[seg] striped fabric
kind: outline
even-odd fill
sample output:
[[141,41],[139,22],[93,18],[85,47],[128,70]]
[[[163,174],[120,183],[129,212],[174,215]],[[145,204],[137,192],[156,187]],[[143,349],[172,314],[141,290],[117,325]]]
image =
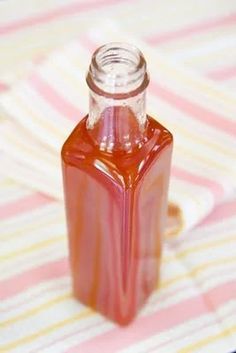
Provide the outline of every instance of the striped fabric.
[[6,1],[0,1],[0,51],[1,55],[0,66],[1,83],[13,82],[27,72],[32,66],[32,61],[40,61],[48,51],[66,42],[73,37],[88,30],[100,18],[102,22],[109,17],[112,22],[119,22],[128,32],[132,32],[142,38],[150,44],[155,47],[156,51],[165,53],[187,66],[231,88],[236,86],[236,53],[235,46],[236,12],[235,2],[231,0],[209,0],[205,1],[185,0],[162,1],[144,0],[51,0],[46,2],[37,0],[31,0],[29,5],[29,0],[12,0],[11,5]]
[[[1,305],[0,324],[0,352],[31,353],[132,353],[177,353],[230,353],[236,349],[236,164],[236,98],[233,89],[236,85],[235,55],[236,7],[233,1],[176,1],[166,2],[146,0],[96,0],[80,1],[51,0],[46,2],[22,0],[11,6],[5,2],[0,2],[0,135],[0,301]],[[91,54],[96,47],[105,42],[123,40],[134,43],[143,51],[148,62],[151,79],[148,95],[148,112],[174,132],[175,141],[170,192],[169,219],[163,257],[160,286],[135,320],[128,328],[120,328],[73,299],[71,291],[60,169],[59,149],[66,136],[88,110],[87,89],[84,78]]]
[[[3,161],[4,168],[10,176],[14,176],[19,181],[32,186],[58,199],[62,198],[60,163],[60,148],[66,137],[79,119],[85,115],[88,104],[88,92],[85,82],[84,75],[87,69],[90,57],[95,48],[105,41],[118,40],[128,40],[142,48],[149,64],[151,79],[148,107],[150,114],[155,117],[157,113],[159,121],[170,128],[175,136],[175,144],[170,192],[171,210],[176,210],[178,230],[188,230],[212,210],[215,204],[232,192],[235,186],[236,165],[234,163],[236,143],[236,126],[234,118],[236,113],[234,95],[216,87],[203,78],[197,80],[191,72],[180,70],[173,62],[163,55],[157,53],[142,42],[134,38],[128,38],[126,33],[121,33],[112,23],[108,23],[98,30],[93,29],[52,54],[38,67],[31,71],[29,78],[18,83],[8,92],[2,94],[0,101],[7,115],[14,117],[14,122],[4,123],[3,130],[2,148],[6,153],[6,161]],[[167,232],[171,234],[177,230],[171,227]]]
[[202,352],[230,352],[236,345],[236,282],[235,278],[236,256],[235,238],[236,220],[236,198],[234,197],[217,207],[212,214],[196,228],[190,232],[183,242],[181,238],[164,243],[162,274],[160,288],[153,294],[135,322],[127,328],[121,329],[72,299],[67,258],[66,234],[64,222],[63,204],[40,194],[21,187],[6,178],[1,178],[0,235],[1,246],[0,250],[1,262],[0,295],[2,305],[1,314],[1,352],[81,352],[85,353],[136,352],[179,352],[183,353]]

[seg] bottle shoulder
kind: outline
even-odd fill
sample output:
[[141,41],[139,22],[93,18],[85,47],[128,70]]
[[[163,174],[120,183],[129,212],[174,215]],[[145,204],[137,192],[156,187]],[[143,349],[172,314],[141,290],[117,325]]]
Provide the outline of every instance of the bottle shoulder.
[[64,143],[61,150],[61,154],[63,159],[74,154],[78,157],[88,157],[94,154],[101,154],[101,157],[110,159],[113,155],[122,158],[129,159],[133,155],[139,153],[144,148],[148,146],[151,147],[150,145],[158,147],[156,150],[161,150],[164,146],[173,144],[173,137],[172,133],[155,119],[150,116],[147,116],[147,120],[146,133],[145,138],[142,144],[132,153],[128,153],[120,151],[112,153],[112,152],[107,153],[99,149],[93,142],[87,131],[86,123],[88,116],[87,114],[75,127]]
[[147,119],[151,128],[155,131],[155,133],[157,137],[157,142],[159,142],[161,144],[172,144],[173,142],[173,134],[164,126],[160,123],[154,118],[149,115]]
[[119,151],[114,153],[107,153],[98,149],[98,147],[94,145],[87,131],[86,124],[86,117],[80,121],[63,145],[61,153],[63,162],[67,166],[72,166],[91,174],[97,173],[109,178],[119,184],[128,186],[135,183],[152,167],[153,163],[158,162],[158,159],[162,151],[168,149],[172,150],[172,142],[173,138],[171,133],[154,119],[149,116],[147,120],[147,128],[146,139],[141,147],[136,149],[132,153],[128,153]]
[[105,163],[116,165],[118,168],[122,166],[127,167],[136,163],[150,156],[155,157],[167,146],[172,146],[173,138],[171,132],[153,118],[149,116],[147,118],[147,122],[145,138],[140,146],[130,153],[123,151],[108,152],[100,150],[98,146],[95,145],[89,134],[86,126],[87,116],[85,116],[76,126],[63,145],[61,152],[62,160],[66,163],[76,164],[80,165],[84,163],[88,164],[91,163],[93,164],[95,159],[97,160],[101,160]]
[[80,150],[82,153],[85,145],[89,145],[86,141],[86,134],[84,134],[84,126],[86,122],[87,116],[85,116],[75,127],[67,138],[62,146],[61,150],[61,154],[62,160],[64,160],[65,161],[68,157],[73,156],[74,152],[76,155]]

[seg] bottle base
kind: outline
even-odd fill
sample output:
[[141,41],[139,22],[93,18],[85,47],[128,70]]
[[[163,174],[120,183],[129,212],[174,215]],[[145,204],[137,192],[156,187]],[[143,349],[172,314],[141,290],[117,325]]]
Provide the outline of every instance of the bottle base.
[[159,286],[159,277],[156,283],[156,284],[145,293],[146,295],[144,299],[143,299],[141,303],[139,303],[138,308],[131,308],[130,311],[125,314],[127,315],[122,315],[118,312],[113,312],[115,311],[109,312],[107,306],[98,306],[86,299],[81,297],[78,293],[78,291],[74,289],[73,292],[73,296],[77,301],[81,303],[87,307],[92,309],[95,312],[103,316],[107,319],[113,323],[123,327],[130,325],[136,319],[140,309],[145,306],[150,296]]

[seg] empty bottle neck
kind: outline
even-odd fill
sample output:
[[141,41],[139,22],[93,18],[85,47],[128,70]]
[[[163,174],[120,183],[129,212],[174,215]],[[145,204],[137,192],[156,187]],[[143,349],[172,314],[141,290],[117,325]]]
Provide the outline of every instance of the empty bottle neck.
[[124,150],[128,152],[132,151],[135,147],[141,143],[145,131],[146,117],[146,88],[149,81],[146,69],[146,62],[141,52],[136,48],[130,45],[121,43],[111,43],[97,49],[93,55],[87,78],[87,82],[90,89],[90,100],[89,115],[87,121],[87,128],[90,135],[101,150],[107,151],[111,152],[115,150]]

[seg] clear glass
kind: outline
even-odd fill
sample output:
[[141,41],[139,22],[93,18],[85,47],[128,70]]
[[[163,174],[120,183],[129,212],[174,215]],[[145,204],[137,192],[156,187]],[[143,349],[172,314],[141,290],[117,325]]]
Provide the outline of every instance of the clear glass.
[[[90,89],[90,100],[89,115],[87,121],[87,126],[88,130],[97,130],[89,132],[99,145],[101,150],[110,152],[119,148],[128,151],[132,151],[134,147],[141,143],[144,137],[143,134],[145,129],[146,117],[146,87],[149,81],[146,69],[146,63],[142,54],[136,47],[123,43],[112,43],[103,46],[96,51],[92,58],[87,77],[87,82]],[[111,115],[117,117],[117,119],[111,118]]]
[[143,55],[140,50],[130,44],[122,43],[109,43],[97,49],[93,55],[92,58],[87,77],[88,86],[94,91],[104,96],[112,98],[121,99],[136,95],[136,89],[143,91],[149,83],[146,67],[146,62]]
[[166,221],[168,188],[172,147],[172,136],[170,132],[151,117],[146,115],[145,104],[145,95],[148,79],[144,57],[138,49],[128,44],[111,43],[98,49],[93,55],[87,78],[87,82],[90,88],[90,110],[88,115],[81,120],[64,144],[62,150],[62,162],[72,278],[74,294],[82,302],[100,312],[112,320],[122,325],[128,324],[134,317],[149,295],[156,287],[158,282],[162,247],[162,237]]

